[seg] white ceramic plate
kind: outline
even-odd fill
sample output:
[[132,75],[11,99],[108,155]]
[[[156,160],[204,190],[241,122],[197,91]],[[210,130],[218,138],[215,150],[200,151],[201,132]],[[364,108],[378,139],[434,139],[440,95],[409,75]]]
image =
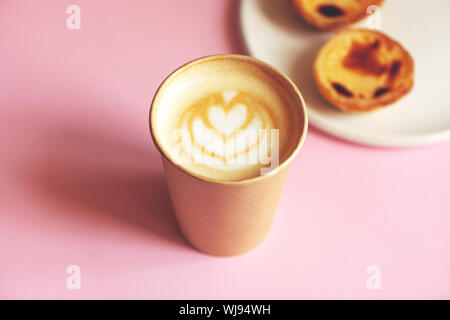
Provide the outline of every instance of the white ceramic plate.
[[[450,140],[450,0],[387,0],[380,13],[381,30],[402,43],[415,59],[415,85],[413,91],[398,102],[382,110],[360,115],[349,114],[336,110],[323,99],[315,87],[312,76],[312,64],[320,47],[332,34],[315,30],[304,23],[292,10],[288,0],[242,0],[240,13],[242,32],[249,54],[273,65],[288,75],[299,87],[307,103],[310,123],[323,130],[339,137],[363,144],[388,147],[415,146]],[[358,25],[365,27],[369,21],[363,21]]]

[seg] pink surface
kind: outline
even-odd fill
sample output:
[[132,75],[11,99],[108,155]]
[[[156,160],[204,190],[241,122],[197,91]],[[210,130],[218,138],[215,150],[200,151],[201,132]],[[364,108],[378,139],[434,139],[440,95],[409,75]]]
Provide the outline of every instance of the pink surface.
[[[263,244],[249,254],[231,258],[210,257],[194,250],[186,244],[178,231],[172,214],[159,156],[150,139],[147,120],[150,101],[158,85],[174,68],[194,58],[215,53],[240,52],[236,21],[237,3],[230,0],[163,1],[83,0],[1,0],[0,8],[0,298],[288,298],[450,298],[450,143],[418,149],[396,150],[372,149],[344,142],[311,129],[303,149],[292,167],[271,233]],[[71,4],[80,5],[82,15],[81,30],[69,31],[66,27],[66,7]],[[81,290],[68,290],[66,269],[70,264],[81,267]],[[368,265],[377,265],[381,270],[381,290],[369,290],[366,286]]]

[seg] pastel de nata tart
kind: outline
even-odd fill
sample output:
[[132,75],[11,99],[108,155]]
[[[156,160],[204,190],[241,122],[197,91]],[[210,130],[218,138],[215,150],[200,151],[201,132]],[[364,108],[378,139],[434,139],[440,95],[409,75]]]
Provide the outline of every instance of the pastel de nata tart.
[[314,79],[321,94],[332,104],[339,109],[350,112],[365,112],[384,107],[400,99],[412,89],[414,82],[414,61],[408,52],[396,41],[378,31],[363,29],[342,31],[326,42],[319,52],[313,66]]
[[380,6],[385,0],[291,0],[295,10],[306,21],[312,25],[320,29],[335,29],[343,27],[363,19],[368,16],[367,9],[373,5]]

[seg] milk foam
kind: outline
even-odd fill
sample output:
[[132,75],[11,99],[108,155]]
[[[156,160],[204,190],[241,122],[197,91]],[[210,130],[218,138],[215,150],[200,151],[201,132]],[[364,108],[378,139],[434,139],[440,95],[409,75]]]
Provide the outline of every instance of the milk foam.
[[293,116],[296,106],[290,98],[282,95],[283,89],[273,78],[253,64],[230,60],[219,60],[197,65],[188,69],[174,78],[162,96],[157,116],[157,130],[162,144],[174,162],[199,175],[224,180],[238,180],[260,175],[262,167],[269,166],[275,162],[273,156],[277,156],[276,163],[283,161],[292,151],[296,144],[296,135],[299,129],[298,117]]

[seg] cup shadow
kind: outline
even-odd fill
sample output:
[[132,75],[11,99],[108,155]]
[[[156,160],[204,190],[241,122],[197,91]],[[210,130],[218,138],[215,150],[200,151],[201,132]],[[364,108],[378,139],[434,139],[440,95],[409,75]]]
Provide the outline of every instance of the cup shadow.
[[91,224],[111,226],[124,225],[140,232],[150,235],[152,239],[188,248],[187,244],[178,229],[171,205],[158,153],[150,148],[144,148],[127,142],[123,139],[118,139],[111,135],[84,127],[66,125],[59,127],[48,127],[41,131],[45,142],[39,146],[39,159],[34,160],[32,168],[25,168],[24,174],[34,193],[47,203],[63,207],[62,214],[71,215],[70,219],[86,221]]

